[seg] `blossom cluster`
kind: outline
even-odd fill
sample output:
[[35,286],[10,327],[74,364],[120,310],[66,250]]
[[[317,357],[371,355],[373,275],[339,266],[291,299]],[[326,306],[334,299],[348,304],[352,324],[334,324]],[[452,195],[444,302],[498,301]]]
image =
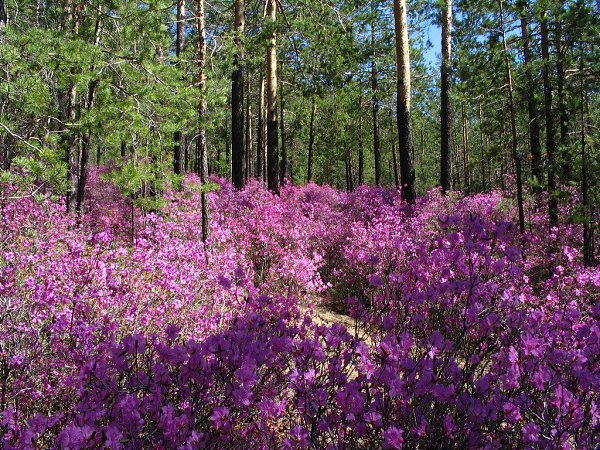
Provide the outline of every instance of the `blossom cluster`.
[[[86,214],[78,219],[66,214],[61,203],[17,196],[0,204],[0,437],[3,448],[361,448],[593,448],[600,439],[600,270],[581,265],[577,226],[564,224],[546,234],[544,214],[529,204],[530,228],[522,237],[511,220],[513,209],[501,192],[468,196],[443,196],[436,190],[409,207],[395,191],[365,186],[350,194],[312,184],[302,187],[287,186],[275,197],[255,181],[239,192],[224,180],[214,179],[221,188],[210,194],[211,235],[203,245],[197,179],[188,177],[182,192],[165,192],[163,206],[152,212],[141,212],[96,172],[91,177]],[[353,329],[318,319],[311,308],[321,302],[353,317]]]

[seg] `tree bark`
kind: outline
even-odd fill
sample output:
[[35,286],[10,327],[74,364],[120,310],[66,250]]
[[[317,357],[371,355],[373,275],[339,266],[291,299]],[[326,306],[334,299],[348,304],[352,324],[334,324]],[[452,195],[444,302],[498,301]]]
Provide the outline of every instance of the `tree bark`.
[[[74,204],[73,200],[75,196],[77,181],[77,175],[76,177],[78,155],[75,150],[76,144],[76,137],[73,135],[68,138],[66,158],[67,168],[67,180],[66,203],[67,212],[72,212]],[[68,106],[67,115],[68,123],[74,124],[76,117],[77,85],[74,81],[69,90]]]
[[354,192],[354,177],[352,163],[352,155],[351,150],[347,147],[345,156],[346,178],[346,188],[348,192]]
[[199,91],[197,152],[199,160],[198,165],[200,181],[202,185],[201,200],[202,232],[202,242],[206,245],[210,232],[209,213],[208,194],[205,190],[206,183],[208,182],[208,156],[206,138],[206,132],[204,124],[207,109],[206,92],[206,41],[205,18],[205,4],[204,0],[197,0],[197,15],[198,45],[198,81]]
[[260,87],[258,101],[257,124],[257,154],[256,177],[262,180],[266,180],[265,171],[266,164],[265,163],[265,151],[266,147],[265,142],[265,80],[263,75],[261,73],[260,82]]
[[[359,119],[359,135],[360,137],[358,143],[358,185],[360,186],[364,184],[364,148],[362,136],[363,136],[363,117],[361,112]],[[363,111],[363,100],[361,95],[359,102],[359,111]]]
[[541,41],[543,65],[543,81],[546,127],[546,146],[548,165],[549,222],[549,226],[553,227],[558,225],[558,207],[556,197],[556,178],[555,174],[556,168],[556,163],[555,159],[556,149],[552,100],[553,94],[550,73],[549,48],[548,35],[548,20],[547,15],[544,11],[541,22]]
[[571,178],[571,160],[568,149],[568,135],[569,129],[566,103],[564,90],[565,80],[565,57],[562,39],[563,35],[563,29],[559,19],[557,23],[557,27],[555,39],[556,53],[557,57],[556,61],[557,89],[557,108],[559,123],[559,140],[561,176],[561,180],[565,185]]
[[312,103],[310,123],[309,136],[308,160],[307,177],[307,183],[311,183],[313,176],[314,154],[315,133],[317,107],[315,94],[313,94]]
[[393,112],[390,107],[390,136],[392,157],[393,171],[395,187],[398,190],[400,187],[400,182],[397,153],[395,142],[394,127]]
[[521,162],[521,158],[518,151],[518,141],[516,125],[516,106],[514,96],[514,87],[511,66],[509,58],[509,51],[506,38],[506,31],[504,21],[504,17],[503,0],[499,0],[500,8],[500,22],[502,35],[506,74],[508,88],[511,135],[511,153],[514,161],[516,172],[518,214],[519,218],[519,226],[521,234],[525,234],[525,223],[523,199],[522,175]]
[[440,162],[441,166],[440,181],[443,193],[452,189],[452,176],[451,172],[452,168],[452,111],[450,94],[452,79],[452,46],[453,0],[446,0],[442,12],[442,54],[441,77],[441,131]]
[[[175,49],[177,60],[181,57],[184,48],[185,40],[185,11],[186,5],[185,0],[177,0],[177,13],[176,17],[177,21],[176,30],[176,44]],[[182,154],[184,146],[183,134],[179,130],[174,132],[173,163],[174,174],[179,175],[183,172],[182,167]]]
[[479,104],[479,125],[480,145],[481,181],[482,190],[485,191],[487,190],[486,177],[486,148],[485,144],[483,122],[484,118],[483,113],[483,108],[481,102]]
[[530,45],[530,35],[529,26],[524,12],[521,12],[521,31],[523,46],[523,55],[525,67],[525,74],[527,82],[527,90],[526,95],[528,107],[529,125],[529,138],[531,162],[531,176],[539,182],[541,182],[543,178],[542,157],[540,141],[540,134],[539,117],[537,105],[535,97],[536,86],[531,65],[533,60]]
[[283,184],[285,180],[289,177],[288,168],[287,139],[286,135],[285,122],[285,101],[283,83],[282,81],[280,84],[280,125],[281,147],[280,179],[280,183]]
[[585,265],[590,266],[594,265],[594,231],[592,217],[593,212],[589,194],[588,153],[586,145],[586,125],[585,118],[586,96],[584,85],[584,45],[580,42],[580,50],[579,71],[581,75],[580,84],[580,137],[581,159],[581,182],[582,204],[584,212],[583,235],[583,257]]
[[247,180],[253,176],[253,147],[252,124],[252,104],[251,99],[252,95],[251,91],[250,74],[246,78],[246,114],[245,121],[246,119],[245,132],[245,154],[246,158],[245,171],[245,179]]
[[373,146],[375,170],[375,183],[377,186],[381,186],[381,147],[380,140],[379,117],[378,81],[377,67],[376,56],[377,58],[376,48],[375,29],[374,24],[371,24],[371,39],[372,53],[371,76],[372,102],[373,135]]
[[[81,153],[79,164],[79,175],[77,184],[76,199],[76,211],[81,212],[85,194],[85,189],[87,182],[88,165],[90,149],[90,132],[88,131],[84,133],[82,140]],[[88,88],[87,105],[87,110],[89,111],[93,108],[97,86],[98,86],[100,80],[96,79],[91,81]]]
[[232,101],[231,99],[232,113],[232,181],[234,186],[240,189],[244,187],[245,183],[244,175],[245,171],[244,123],[244,83],[245,73],[244,50],[242,40],[245,28],[245,5],[244,0],[235,0],[234,5],[234,42],[237,49],[234,62],[234,70],[232,74]]
[[[87,177],[90,148],[90,132],[89,130],[84,133],[82,140],[81,156],[79,163],[79,176],[77,185],[76,200],[76,211],[81,212],[82,207],[85,195],[85,189],[87,181]],[[96,78],[89,83],[87,97],[87,109],[89,113],[93,108],[97,89],[100,80]],[[95,32],[93,45],[97,47],[100,43],[100,38],[102,27],[102,21],[101,10],[100,10],[96,20]]]
[[6,0],[0,0],[0,43],[2,42],[3,38],[4,29],[8,23],[8,17]]
[[273,28],[268,39],[267,58],[267,163],[267,167],[268,189],[277,194],[279,193],[279,161],[278,138],[277,97],[277,70],[276,37],[275,25],[276,17],[276,0],[267,0],[267,20]]
[[463,166],[464,188],[466,192],[470,191],[471,176],[470,171],[470,153],[468,123],[468,119],[465,110],[465,106],[463,102],[462,107],[462,137],[463,143],[462,147],[463,153]]
[[415,173],[413,161],[414,150],[412,136],[412,121],[410,109],[411,95],[411,82],[409,44],[407,21],[407,13],[406,0],[394,0],[395,35],[396,47],[397,77],[397,121],[399,136],[400,168],[400,172],[402,187],[402,200],[413,204],[416,198],[415,187]]

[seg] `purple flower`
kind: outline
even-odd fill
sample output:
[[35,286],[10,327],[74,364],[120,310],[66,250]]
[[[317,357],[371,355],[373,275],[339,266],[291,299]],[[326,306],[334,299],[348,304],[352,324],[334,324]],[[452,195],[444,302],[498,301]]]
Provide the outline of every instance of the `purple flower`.
[[231,280],[226,277],[222,275],[218,275],[217,278],[218,283],[225,289],[227,290],[231,288],[232,286]]
[[529,423],[524,425],[522,429],[522,436],[523,442],[530,443],[538,442],[540,430],[540,426],[534,423]]
[[219,429],[225,428],[229,423],[229,412],[230,414],[229,408],[222,406],[224,407],[216,407],[213,412],[210,418],[211,423],[214,428]]
[[383,448],[385,449],[402,450],[404,442],[403,435],[404,431],[400,429],[393,426],[389,426],[383,433],[383,437],[384,441],[383,444]]
[[384,282],[384,281],[381,277],[377,275],[374,275],[369,278],[369,284],[372,286],[377,288],[383,286]]

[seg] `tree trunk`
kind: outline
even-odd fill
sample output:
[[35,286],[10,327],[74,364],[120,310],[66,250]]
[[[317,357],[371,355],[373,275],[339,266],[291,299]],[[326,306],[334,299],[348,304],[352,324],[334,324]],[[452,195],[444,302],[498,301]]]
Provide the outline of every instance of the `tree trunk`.
[[234,62],[234,70],[232,74],[232,101],[231,99],[232,113],[232,181],[234,186],[240,189],[244,187],[245,183],[244,175],[245,171],[244,125],[244,83],[245,73],[244,50],[242,42],[245,26],[245,5],[244,0],[235,0],[234,5],[234,42],[237,49]]
[[198,125],[197,152],[199,160],[198,167],[198,174],[202,185],[201,202],[202,228],[202,240],[205,245],[210,233],[209,215],[208,194],[205,190],[206,183],[208,182],[208,156],[206,138],[206,132],[204,124],[207,109],[206,92],[206,41],[205,18],[205,5],[204,0],[198,0],[197,5],[197,15],[198,45],[198,80],[199,92],[198,115]]
[[441,77],[441,131],[440,162],[441,166],[440,181],[443,193],[452,189],[452,177],[451,173],[452,151],[452,112],[450,96],[450,92],[452,80],[452,46],[453,0],[446,0],[442,12],[442,54]]
[[485,191],[487,190],[486,177],[486,152],[484,135],[483,120],[483,108],[481,102],[479,104],[479,126],[480,142],[480,146],[481,182],[482,190]]
[[529,125],[529,134],[531,162],[531,175],[538,183],[542,181],[543,177],[542,158],[540,140],[540,131],[538,110],[535,96],[536,86],[531,65],[533,59],[530,47],[530,36],[529,25],[526,19],[524,11],[521,14],[521,30],[523,46],[523,55],[525,67],[525,74],[527,82],[527,90],[526,95],[528,107]]
[[[176,17],[177,21],[176,30],[176,42],[175,51],[177,59],[180,58],[184,48],[185,38],[185,9],[186,7],[185,0],[177,0],[177,13]],[[173,170],[176,175],[180,175],[182,172],[182,153],[184,146],[183,134],[179,130],[174,132],[173,163]]]
[[393,171],[395,187],[398,190],[400,187],[400,182],[397,153],[395,142],[394,127],[393,112],[390,107],[390,137],[392,157]]
[[[66,154],[67,176],[67,188],[65,197],[66,201],[66,209],[68,213],[74,211],[77,183],[77,171],[79,155],[76,151],[76,147],[77,141],[74,132],[70,131],[67,138],[67,150]],[[67,114],[67,122],[72,125],[75,124],[77,111],[77,83],[73,81],[69,88]],[[68,4],[66,8],[66,20],[64,26],[65,29],[71,28],[71,34],[73,38],[77,37],[79,25],[78,19],[74,19],[73,10],[73,6]]]
[[586,144],[586,129],[585,116],[586,96],[584,86],[584,45],[580,42],[580,50],[579,71],[581,75],[580,84],[580,126],[581,170],[581,182],[582,204],[584,211],[583,236],[583,257],[585,265],[590,266],[594,265],[594,241],[593,230],[594,232],[592,217],[593,212],[589,194],[588,155]]
[[274,28],[276,19],[276,0],[267,0],[267,20],[271,22],[273,30],[269,36],[267,54],[267,158],[267,167],[268,189],[275,193],[279,194],[279,162],[278,139],[277,97],[277,66],[276,43],[276,32]]
[[[72,212],[74,204],[73,200],[75,196],[77,181],[77,175],[76,177],[78,155],[75,150],[76,144],[76,137],[73,135],[68,138],[68,142],[66,158],[67,168],[67,180],[66,203],[66,208],[68,212]],[[68,123],[74,124],[76,117],[77,85],[74,81],[69,90],[68,111],[67,113]]]
[[281,152],[280,175],[280,182],[282,185],[288,177],[288,163],[287,144],[286,140],[285,117],[285,99],[284,95],[283,82],[281,82],[280,85],[280,124],[281,146]]
[[[80,213],[82,207],[85,195],[85,189],[87,181],[87,176],[90,147],[90,131],[86,131],[83,136],[82,143],[81,155],[79,163],[79,176],[77,185],[76,200],[76,211]],[[93,108],[97,89],[100,79],[93,79],[88,86],[87,101],[87,109],[89,113]],[[100,37],[102,29],[102,20],[101,11],[100,9],[96,20],[95,33],[93,45],[97,47],[100,43]]]
[[549,48],[548,37],[548,21],[547,14],[544,12],[541,23],[541,41],[543,65],[543,80],[546,128],[546,145],[548,164],[548,183],[549,205],[549,226],[553,227],[558,225],[558,207],[556,197],[556,180],[555,176],[556,164],[555,158],[556,148],[554,129],[554,123],[552,103],[552,87],[550,73]]
[[[364,184],[364,147],[362,138],[363,134],[363,117],[361,112],[359,119],[359,136],[360,136],[358,144],[358,185],[360,186]],[[362,112],[363,108],[362,99],[362,95],[359,101],[359,111]]]
[[409,203],[414,203],[416,197],[415,188],[415,172],[413,162],[412,120],[410,111],[411,91],[409,43],[408,33],[406,0],[394,0],[395,35],[396,45],[397,79],[397,121],[399,136],[400,170],[402,189],[402,199]]
[[4,29],[8,23],[8,17],[6,0],[0,0],[0,43],[2,42],[3,38]]
[[[85,194],[85,189],[87,181],[87,176],[90,147],[90,132],[88,131],[84,133],[82,140],[81,153],[79,164],[79,175],[76,194],[76,211],[81,212]],[[95,97],[97,87],[99,83],[99,79],[97,79],[90,82],[88,89],[87,104],[87,110],[89,111],[93,108]]]
[[503,41],[503,46],[507,81],[509,97],[509,104],[511,135],[511,153],[516,168],[517,198],[519,222],[519,226],[521,234],[525,234],[525,223],[523,197],[521,159],[518,150],[518,139],[516,125],[516,106],[514,96],[514,89],[511,66],[509,58],[509,52],[506,37],[506,32],[504,22],[504,17],[503,0],[499,0],[500,10],[500,22]]
[[262,180],[266,180],[265,173],[265,147],[265,93],[265,82],[264,77],[261,73],[260,82],[260,87],[258,101],[257,124],[257,148],[256,177]]
[[346,178],[346,188],[348,192],[354,192],[354,177],[352,167],[352,159],[351,150],[347,147],[345,156]]
[[179,59],[184,49],[186,32],[185,19],[186,4],[185,0],[177,0],[177,11],[176,44],[176,55]]
[[470,184],[471,180],[470,171],[469,154],[470,150],[469,146],[468,119],[465,110],[465,106],[463,102],[462,107],[462,137],[463,143],[462,147],[463,153],[463,166],[464,188],[466,192],[470,192]]
[[378,82],[376,58],[377,57],[376,50],[375,27],[371,23],[371,39],[372,53],[371,76],[372,100],[373,135],[373,146],[375,170],[375,183],[377,186],[381,186],[381,148],[380,141],[379,118]]
[[246,161],[245,168],[245,179],[247,180],[253,176],[253,147],[252,124],[252,118],[251,87],[250,78],[249,74],[246,78],[246,109],[245,148]]
[[313,93],[310,124],[309,135],[308,161],[307,176],[307,183],[311,183],[313,176],[314,152],[315,133],[316,111],[317,113],[316,95]]
[[568,120],[565,96],[564,92],[565,76],[565,57],[562,39],[563,35],[562,26],[559,19],[557,23],[557,28],[555,40],[557,58],[556,63],[557,87],[557,106],[559,122],[559,140],[561,176],[561,180],[565,185],[571,178],[571,160],[568,149]]

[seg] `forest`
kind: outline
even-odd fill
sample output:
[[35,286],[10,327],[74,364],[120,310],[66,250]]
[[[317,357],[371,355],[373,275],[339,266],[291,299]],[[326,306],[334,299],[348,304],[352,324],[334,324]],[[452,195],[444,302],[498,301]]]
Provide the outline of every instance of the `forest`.
[[597,449],[600,445],[600,8],[597,0],[88,0],[0,0],[0,449],[501,449]]

